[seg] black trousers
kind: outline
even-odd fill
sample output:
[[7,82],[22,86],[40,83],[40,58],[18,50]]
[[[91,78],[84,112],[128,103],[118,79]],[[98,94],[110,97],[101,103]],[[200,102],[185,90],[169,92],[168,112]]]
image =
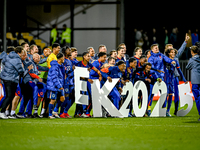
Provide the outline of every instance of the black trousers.
[[1,111],[3,114],[6,110],[7,106],[11,103],[12,103],[13,98],[15,97],[15,93],[17,88],[18,83],[13,82],[11,81],[3,80],[5,87],[6,98],[4,100],[1,107],[2,108]]
[[25,85],[25,83],[22,83],[21,88],[22,95],[24,99],[24,107],[25,109],[28,102],[32,97],[33,99],[33,90],[30,84],[29,83],[28,81]]

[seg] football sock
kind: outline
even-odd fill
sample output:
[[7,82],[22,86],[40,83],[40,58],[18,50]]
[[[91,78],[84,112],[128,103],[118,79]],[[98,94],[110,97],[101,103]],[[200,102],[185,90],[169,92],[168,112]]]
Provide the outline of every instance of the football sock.
[[15,111],[13,110],[11,110],[11,115],[14,115],[15,113]]
[[9,114],[9,110],[6,110],[5,113],[6,116],[10,115]]
[[54,109],[54,112],[58,112],[59,108],[60,107],[62,102],[59,100],[58,100]]
[[66,97],[65,100],[67,102],[64,110],[64,113],[68,113],[68,111],[72,104],[71,105],[72,101],[72,100],[68,98],[70,97]]
[[170,110],[171,105],[172,101],[172,95],[169,95],[167,108],[167,112],[171,111]]
[[42,108],[41,114],[44,114],[46,109]]
[[49,116],[52,116],[52,113],[54,105],[49,103]]
[[65,111],[64,110],[68,104],[69,103],[68,100],[69,102],[69,97],[65,97],[65,101],[61,104],[60,114],[61,114]]

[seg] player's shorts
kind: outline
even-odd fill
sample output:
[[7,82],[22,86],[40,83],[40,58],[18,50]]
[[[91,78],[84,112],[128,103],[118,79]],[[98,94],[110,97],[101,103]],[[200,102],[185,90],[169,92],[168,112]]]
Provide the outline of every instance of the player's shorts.
[[65,94],[69,94],[72,93],[73,89],[74,89],[74,85],[66,85],[64,86]]
[[48,89],[47,94],[47,98],[54,100],[56,100],[58,97],[63,96],[64,96],[65,92],[64,94],[64,90],[54,91],[49,91]]
[[15,94],[15,96],[19,96],[21,99],[22,96],[21,89],[18,83],[17,88]]
[[38,87],[38,96],[42,98],[44,98],[44,96],[46,92],[46,84],[40,82],[39,81],[37,85]]

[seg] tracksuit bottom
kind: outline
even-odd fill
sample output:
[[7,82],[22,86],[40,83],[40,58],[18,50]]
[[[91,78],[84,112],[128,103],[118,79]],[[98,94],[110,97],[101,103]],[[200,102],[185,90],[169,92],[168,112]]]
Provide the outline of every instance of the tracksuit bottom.
[[15,92],[17,88],[18,83],[17,83],[10,81],[5,80],[3,81],[5,86],[6,97],[2,103],[1,109],[1,113],[4,113],[5,112],[8,105],[12,103],[12,101],[15,96]]
[[192,91],[195,99],[196,105],[199,115],[200,115],[200,84],[192,84]]

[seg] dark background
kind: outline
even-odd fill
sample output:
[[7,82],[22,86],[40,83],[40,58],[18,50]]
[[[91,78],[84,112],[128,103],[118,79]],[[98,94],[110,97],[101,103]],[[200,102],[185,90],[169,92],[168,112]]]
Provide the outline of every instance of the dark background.
[[[124,6],[125,38],[125,42],[128,49],[134,49],[135,45],[134,44],[134,28],[139,30],[143,29],[143,32],[147,32],[148,35],[151,35],[152,31],[152,28],[156,28],[158,34],[163,34],[163,26],[170,32],[172,31],[172,28],[177,27],[178,29],[178,40],[181,44],[183,42],[185,33],[190,29],[193,30],[200,27],[199,14],[199,4],[196,4],[187,2],[187,4],[184,2],[178,1],[178,3],[170,3],[166,1],[157,3],[152,1],[138,1],[124,0]],[[27,26],[26,21],[27,23],[26,12],[26,6],[27,0],[21,0],[20,1],[14,0],[7,0],[7,27],[11,27],[15,31],[25,30]],[[1,22],[0,27],[0,36],[2,39],[3,16],[3,1],[1,0],[0,3],[0,9],[1,13],[0,18]],[[11,29],[7,28],[7,32]]]

